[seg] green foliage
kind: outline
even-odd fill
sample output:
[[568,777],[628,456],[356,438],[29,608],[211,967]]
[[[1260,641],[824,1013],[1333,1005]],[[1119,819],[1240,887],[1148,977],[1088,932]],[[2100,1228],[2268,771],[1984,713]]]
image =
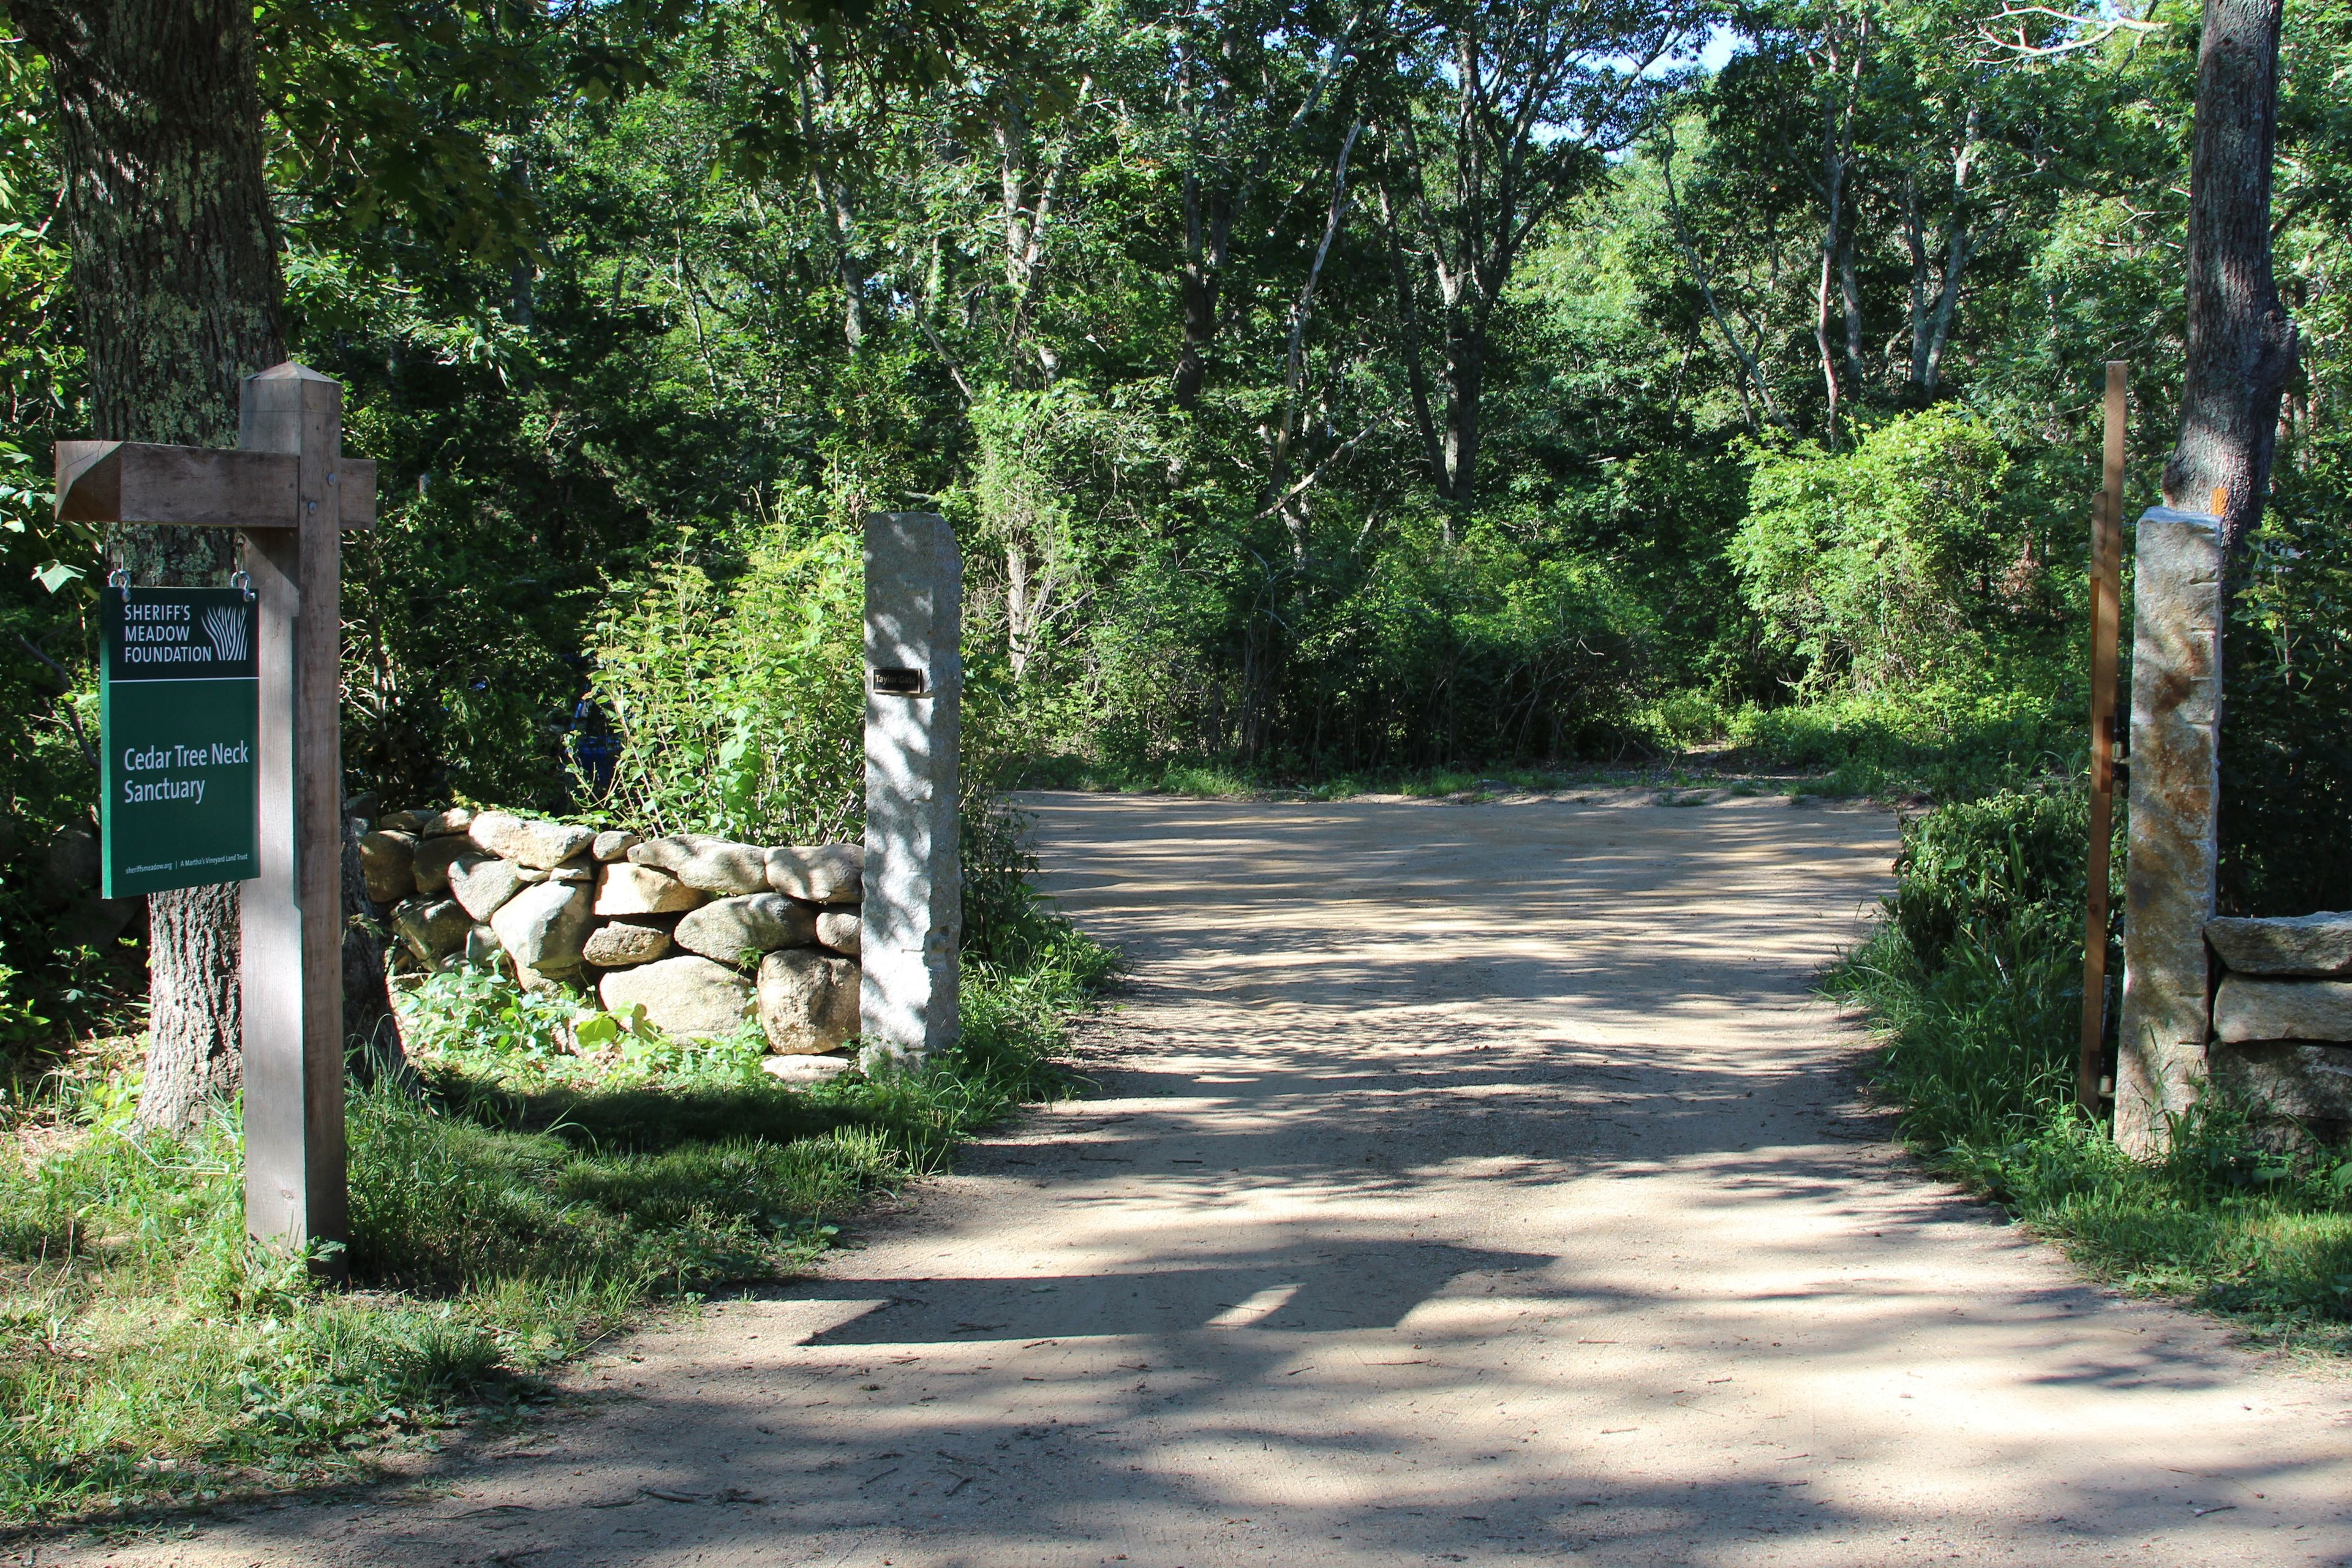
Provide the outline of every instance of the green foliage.
[[2066,671],[2044,667],[2038,680],[2028,665],[2013,687],[1974,689],[1931,684],[1909,690],[1839,694],[1800,705],[1742,709],[1727,716],[1724,735],[1737,752],[1768,767],[1798,769],[1819,774],[1802,785],[1810,792],[1832,795],[1927,794],[1944,800],[1961,800],[2075,772],[2086,749],[2082,728],[2064,711]]
[[2281,477],[2273,510],[2252,540],[2242,587],[2234,599],[2225,660],[2227,704],[2222,733],[2222,903],[2231,912],[2280,916],[2352,908],[2352,837],[2343,827],[2352,817],[2352,447],[2333,435],[2316,447],[2306,468]]
[[2065,790],[2027,794],[2007,792],[1937,809],[1904,824],[1902,849],[1895,865],[1899,889],[1887,906],[1892,923],[1913,959],[1926,971],[1939,971],[1966,931],[2000,931],[2014,950],[2031,949],[2041,928],[2079,922],[2086,892],[2088,802],[2085,793]]
[[1866,435],[1852,452],[1831,457],[1812,448],[1759,456],[1747,519],[1729,548],[1748,602],[1765,623],[1768,638],[1804,660],[1816,689],[1841,681],[1866,692],[1969,674],[1986,662],[1986,637],[2004,612],[2014,613],[2032,581],[2012,584],[2023,541],[2002,501],[2010,458],[1991,431],[1957,409],[1944,408],[1897,417]]
[[859,837],[863,822],[862,556],[856,536],[842,530],[794,529],[781,521],[757,541],[742,572],[723,584],[688,558],[665,563],[644,582],[617,584],[593,635],[590,693],[618,742],[610,784],[596,798],[600,809],[648,834],[705,832],[752,842],[828,842]]
[[458,964],[395,985],[394,1005],[402,1017],[404,1041],[412,1053],[459,1075],[514,1087],[548,1083],[572,1077],[586,1060],[600,1083],[614,1089],[643,1084],[757,1083],[765,1044],[754,1025],[721,1040],[672,1040],[646,1025],[639,1008],[625,1016],[602,1011],[562,988],[524,991],[500,972]]

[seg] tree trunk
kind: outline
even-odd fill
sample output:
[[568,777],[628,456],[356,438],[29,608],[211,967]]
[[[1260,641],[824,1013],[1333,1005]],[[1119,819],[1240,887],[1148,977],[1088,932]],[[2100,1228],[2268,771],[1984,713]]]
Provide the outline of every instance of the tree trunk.
[[149,1046],[136,1120],[141,1128],[184,1132],[201,1123],[213,1101],[233,1098],[242,1089],[238,958],[238,889],[232,883],[149,894],[150,997]]
[[2186,258],[2188,320],[2183,413],[2179,442],[2162,478],[2168,505],[2222,515],[2224,546],[2237,552],[2259,520],[2274,453],[2279,406],[2298,349],[2297,331],[2276,290],[2272,264],[2270,230],[2282,0],[2207,0],[2200,54]]
[[1184,177],[1185,249],[1179,279],[1181,335],[1178,363],[1171,382],[1171,401],[1178,409],[1195,408],[1205,381],[1206,355],[1218,332],[1222,273],[1229,256],[1231,226],[1238,202],[1236,192],[1223,188],[1205,199],[1198,176],[1189,173]]
[[[277,236],[265,178],[252,7],[234,0],[11,0],[19,27],[50,64],[79,331],[85,350],[93,436],[192,445],[228,445],[236,437],[241,377],[282,360]],[[234,1092],[238,1084],[237,889],[226,885],[151,895],[149,1060],[138,1120],[146,1127],[185,1128],[200,1117],[207,1096]],[[110,530],[107,556],[142,584],[223,584],[235,563],[228,530],[144,527]]]
[[1413,281],[1407,267],[1391,200],[1384,179],[1380,190],[1381,217],[1389,260],[1391,284],[1397,306],[1402,354],[1404,362],[1415,428],[1421,439],[1423,459],[1433,488],[1443,493],[1448,480],[1432,410],[1432,400],[1423,360]]
[[1481,419],[1486,343],[1484,331],[1474,312],[1456,310],[1449,313],[1444,373],[1446,396],[1444,451],[1449,499],[1456,509],[1466,511],[1474,500],[1478,451],[1482,435]]
[[1041,648],[1045,619],[1055,585],[1050,570],[1042,580],[1033,578],[1028,548],[1021,542],[1008,542],[1004,548],[1007,574],[1006,598],[1008,661],[1015,686],[1026,683],[1031,662]]
[[1866,383],[1863,359],[1864,330],[1861,293],[1856,267],[1853,225],[1849,225],[1839,244],[1838,268],[1843,308],[1848,383],[1859,396]]
[[839,243],[836,270],[845,298],[844,331],[845,345],[855,355],[862,347],[871,330],[866,294],[869,278],[859,252],[857,222],[845,182],[837,176],[826,187],[827,204]]
[[1832,152],[1825,155],[1824,184],[1826,194],[1827,216],[1820,248],[1820,263],[1815,305],[1814,337],[1827,399],[1827,446],[1835,449],[1842,394],[1829,334],[1831,289],[1843,222],[1843,204],[1845,161]]

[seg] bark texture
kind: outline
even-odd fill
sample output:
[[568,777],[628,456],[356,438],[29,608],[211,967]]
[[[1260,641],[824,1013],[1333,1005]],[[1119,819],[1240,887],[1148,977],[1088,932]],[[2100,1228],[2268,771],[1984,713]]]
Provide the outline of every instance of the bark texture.
[[[234,0],[9,0],[19,28],[50,65],[79,331],[85,347],[94,437],[201,446],[235,443],[240,377],[282,360],[277,237],[266,184],[251,6]],[[238,1087],[237,896],[231,885],[151,896],[151,1048],[139,1119],[147,1127],[181,1128],[201,1114],[206,1098]],[[201,585],[226,582],[234,563],[234,540],[227,530],[141,528],[110,530],[107,557],[142,584]]]
[[2234,554],[2259,520],[2272,467],[2281,397],[2297,353],[2297,331],[2274,287],[2270,235],[2282,0],[2207,0],[2200,51],[2187,247],[2187,357],[2181,430],[2162,479],[2166,503],[2180,510],[2221,515],[2224,547]]
[[234,1097],[241,1089],[238,965],[238,889],[231,883],[150,895],[150,1043],[136,1120],[142,1128],[184,1131],[201,1121],[214,1100]]

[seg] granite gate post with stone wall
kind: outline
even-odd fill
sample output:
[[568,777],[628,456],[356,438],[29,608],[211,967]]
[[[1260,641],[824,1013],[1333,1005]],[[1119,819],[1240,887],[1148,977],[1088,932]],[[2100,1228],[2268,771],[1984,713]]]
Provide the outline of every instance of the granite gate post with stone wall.
[[2320,913],[2291,918],[2217,918],[2221,807],[2220,731],[2225,716],[2222,658],[2226,563],[2218,517],[2157,507],[2140,518],[2136,554],[2124,986],[2116,1086],[2116,1138],[2126,1151],[2144,1157],[2164,1152],[2175,1120],[2192,1109],[2209,1084],[2233,1093],[2253,1114],[2259,1133],[2274,1145],[2352,1139],[2352,913]]

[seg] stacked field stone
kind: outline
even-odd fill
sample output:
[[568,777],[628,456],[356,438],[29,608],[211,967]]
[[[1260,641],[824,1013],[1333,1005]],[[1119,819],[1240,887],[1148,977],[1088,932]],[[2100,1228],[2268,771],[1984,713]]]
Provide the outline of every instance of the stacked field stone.
[[2205,928],[2208,943],[2224,969],[2213,1004],[2210,1072],[2214,1080],[2235,1089],[2273,1120],[2273,1132],[2340,1144],[2352,1135],[2352,912],[2328,912],[2293,918],[2231,918],[2212,920]]
[[854,845],[758,847],[697,834],[646,840],[625,832],[461,808],[390,813],[359,844],[369,897],[386,910],[404,961],[426,969],[465,962],[501,968],[527,989],[578,985],[616,1014],[642,1008],[646,1020],[674,1038],[727,1036],[755,1016],[769,1044],[771,1070],[788,1078],[820,1078],[848,1065],[839,1049],[859,1031],[859,941],[864,850]]

